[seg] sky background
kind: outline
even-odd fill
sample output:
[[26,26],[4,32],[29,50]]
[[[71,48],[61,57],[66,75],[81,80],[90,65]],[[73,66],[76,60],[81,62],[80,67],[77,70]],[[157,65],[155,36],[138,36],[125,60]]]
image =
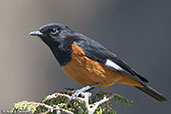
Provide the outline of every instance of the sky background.
[[170,100],[167,102],[161,103],[155,100],[133,87],[117,84],[104,89],[104,90],[119,94],[135,101],[131,107],[124,108],[121,103],[112,107],[120,114],[167,114],[171,112],[171,105],[170,101],[171,97],[171,76],[170,72],[171,64],[171,0],[90,0],[14,0],[1,0],[0,3],[0,94],[0,110],[12,108],[13,104],[19,101],[25,100],[32,101],[39,101],[44,97],[56,91],[59,91],[67,87],[80,88],[82,86],[65,75],[49,49],[39,38],[30,36],[29,32],[36,30],[42,25],[50,23],[62,23],[69,26],[73,30],[84,34],[99,42],[113,52],[114,52],[131,66],[138,72],[150,81],[150,85],[166,96]]

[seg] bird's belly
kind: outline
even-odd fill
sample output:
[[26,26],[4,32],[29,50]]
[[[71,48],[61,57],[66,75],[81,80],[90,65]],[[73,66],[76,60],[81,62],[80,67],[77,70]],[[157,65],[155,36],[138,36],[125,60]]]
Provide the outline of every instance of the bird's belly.
[[111,85],[117,82],[122,79],[123,75],[121,73],[113,71],[106,67],[102,65],[97,62],[92,60],[85,56],[74,56],[70,62],[64,66],[62,66],[62,68],[66,74],[72,78],[74,80],[80,83],[81,84],[86,85],[90,85],[99,83],[103,85],[99,86],[100,87],[106,87]]

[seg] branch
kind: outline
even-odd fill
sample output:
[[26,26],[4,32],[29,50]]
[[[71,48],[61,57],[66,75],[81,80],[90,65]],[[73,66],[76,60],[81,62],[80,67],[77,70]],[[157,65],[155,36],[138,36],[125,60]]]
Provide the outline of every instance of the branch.
[[[115,96],[114,94],[107,98],[106,97],[105,95],[104,98],[101,100],[94,103],[90,105],[89,102],[89,98],[91,97],[91,93],[87,92],[83,92],[80,94],[84,97],[73,97],[72,100],[75,100],[80,101],[84,103],[85,103],[86,108],[88,112],[88,114],[93,114],[96,110],[98,106],[110,100],[111,99]],[[58,93],[54,93],[54,94],[47,96],[48,101],[49,100],[55,98],[59,97],[57,96],[62,96],[68,98],[70,100],[72,96],[71,96],[64,94]]]
[[[104,114],[108,113],[112,114],[116,114],[116,113],[111,107],[110,100],[114,98],[116,103],[119,101],[121,101],[125,104],[130,104],[132,101],[129,100],[116,94],[109,93],[102,91],[98,92],[94,97],[90,92],[83,92],[77,97],[72,97],[72,93],[70,92],[64,91],[66,92],[56,93],[55,93],[44,98],[43,99],[40,103],[24,101],[16,103],[14,106],[13,111],[21,111],[25,110],[29,112],[35,113],[46,114],[56,113],[59,114],[63,112],[67,114],[75,114],[73,113],[86,114],[84,113],[92,114],[96,113],[100,114]],[[70,101],[69,103],[67,102]]]

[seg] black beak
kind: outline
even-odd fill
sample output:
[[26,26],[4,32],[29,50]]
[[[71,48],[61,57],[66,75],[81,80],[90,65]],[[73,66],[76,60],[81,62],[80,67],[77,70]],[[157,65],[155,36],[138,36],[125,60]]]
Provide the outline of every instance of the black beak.
[[33,36],[42,36],[44,34],[39,31],[34,31],[29,33],[29,34]]

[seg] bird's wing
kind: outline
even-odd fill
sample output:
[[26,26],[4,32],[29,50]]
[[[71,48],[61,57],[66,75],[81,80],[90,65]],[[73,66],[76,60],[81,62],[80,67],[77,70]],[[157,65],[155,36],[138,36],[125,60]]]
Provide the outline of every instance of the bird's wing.
[[145,82],[145,83],[149,81],[148,80],[141,76],[133,70],[130,66],[115,55],[115,54],[108,50],[100,44],[97,42],[83,35],[81,35],[81,38],[79,35],[79,39],[75,40],[77,41],[72,42],[77,45],[83,49],[87,57],[91,58],[91,59],[96,61],[103,65],[104,65],[112,70],[119,72],[123,74],[131,77],[142,83]]

